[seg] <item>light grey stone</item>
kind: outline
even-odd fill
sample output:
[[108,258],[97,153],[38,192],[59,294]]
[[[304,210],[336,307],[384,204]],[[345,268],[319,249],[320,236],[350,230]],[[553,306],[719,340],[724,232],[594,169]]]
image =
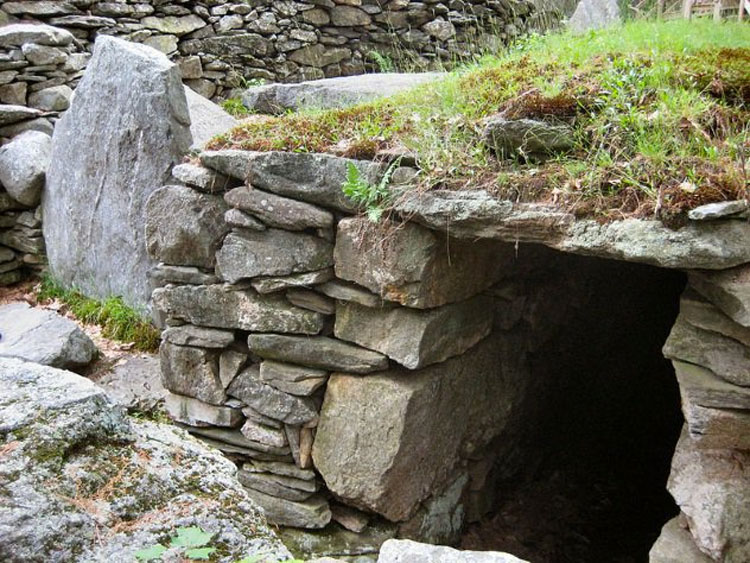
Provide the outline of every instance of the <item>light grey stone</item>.
[[695,221],[716,220],[726,218],[747,218],[748,202],[744,200],[737,200],[733,201],[729,201],[706,204],[693,209],[688,212],[688,218]]
[[324,317],[317,313],[292,306],[280,295],[261,295],[250,289],[241,289],[231,286],[211,285],[209,286],[184,286],[161,288],[154,291],[153,297],[154,305],[161,311],[173,317],[201,326],[263,332],[275,331],[284,333],[317,334],[323,327]]
[[28,99],[28,104],[32,107],[48,111],[55,111],[59,112],[64,111],[69,108],[73,94],[73,90],[68,86],[64,84],[46,88],[29,94]]
[[178,37],[171,35],[152,35],[143,40],[143,44],[155,49],[167,55],[169,55],[177,51],[178,43]]
[[241,429],[243,435],[250,440],[271,446],[280,447],[288,446],[287,438],[283,430],[269,426],[266,426],[253,420],[247,420]]
[[260,365],[260,377],[262,381],[275,388],[290,394],[306,396],[312,395],[316,390],[326,383],[328,375],[328,371],[269,360],[265,360]]
[[695,404],[687,394],[682,394],[682,409],[690,436],[697,448],[706,449],[720,449],[750,451],[750,409],[743,410],[705,407]]
[[303,365],[326,370],[344,371],[349,373],[364,374],[388,368],[388,361],[386,357],[376,352],[369,350],[328,337],[302,337],[273,334],[251,334],[248,338],[248,345],[251,351],[262,358]]
[[575,32],[580,33],[594,29],[598,29],[610,26],[620,22],[621,18],[620,6],[617,0],[581,0],[568,23],[570,28]]
[[[38,131],[51,136],[53,132],[54,128],[52,124],[48,119],[42,118],[36,118],[0,127],[0,136],[12,138],[26,131]],[[24,104],[25,102],[25,93],[24,95]]]
[[214,441],[243,448],[249,451],[251,455],[256,455],[260,453],[271,453],[276,452],[280,455],[288,454],[288,448],[271,446],[248,438],[238,429],[215,428],[209,427],[198,427],[193,429],[187,429],[192,433],[203,438],[208,438]]
[[245,420],[240,409],[226,406],[218,406],[206,403],[191,397],[168,393],[165,399],[165,407],[169,415],[176,421],[191,426],[206,426],[237,427]]
[[225,133],[240,123],[219,106],[185,85],[185,93],[191,119],[190,128],[193,139],[192,150],[199,150],[215,136]]
[[364,531],[369,523],[370,517],[365,513],[342,504],[331,504],[332,520],[341,525],[345,529],[356,533],[360,533]]
[[[466,299],[486,289],[499,279],[515,258],[515,250],[510,246],[499,245],[490,241],[449,241],[440,234],[413,223],[401,225],[388,235],[388,245],[379,244],[382,234],[377,234],[366,218],[349,218],[339,222],[334,253],[335,269],[337,277],[357,283],[380,295],[384,299],[398,302],[409,307],[428,308]],[[465,272],[473,272],[470,277]]]
[[717,333],[697,328],[686,322],[682,317],[678,317],[663,348],[664,356],[670,359],[696,364],[710,370],[722,379],[739,386],[750,386],[750,349],[735,340]]
[[309,272],[287,276],[262,278],[256,278],[251,281],[251,284],[255,290],[262,294],[272,293],[291,288],[304,287],[312,287],[332,279],[334,274],[332,267],[314,272]]
[[47,169],[50,163],[51,149],[51,138],[47,134],[36,131],[26,131],[15,137],[8,143],[0,147],[0,182],[14,199],[26,206],[35,206],[39,203]]
[[68,58],[68,54],[64,51],[55,47],[40,45],[33,43],[24,43],[21,47],[24,57],[34,65],[64,64]]
[[247,489],[248,496],[255,502],[263,508],[267,518],[270,522],[279,526],[289,526],[297,528],[323,528],[331,521],[331,515],[328,503],[322,495],[314,495],[302,502],[296,502],[278,498],[252,489]]
[[154,265],[147,254],[144,231],[146,199],[168,180],[170,171],[191,145],[190,118],[178,68],[162,54],[148,47],[101,35],[95,44],[94,54],[78,87],[71,107],[56,124],[53,140],[52,158],[43,200],[45,236],[51,272],[65,284],[75,285],[87,294],[98,297],[120,295],[128,305],[142,309],[147,307],[151,291],[146,272]]
[[[39,117],[43,113],[38,110],[19,105],[12,105],[4,104],[0,106],[0,126],[4,126],[16,123],[21,121],[28,120]],[[4,28],[0,28],[1,31]]]
[[330,228],[333,224],[333,215],[328,211],[319,208],[313,205],[262,191],[252,187],[244,186],[229,191],[224,197],[229,206],[250,213],[269,226],[293,231],[304,230],[310,228]]
[[718,333],[738,341],[750,348],[750,328],[738,324],[698,293],[689,287],[680,298],[680,314],[685,321],[698,328]]
[[207,348],[225,348],[234,342],[234,334],[230,331],[187,325],[176,327],[168,327],[162,334],[162,339],[177,345]]
[[694,364],[677,361],[672,361],[680,387],[681,394],[695,404],[707,407],[750,410],[750,388],[734,385],[717,376],[709,370]]
[[141,25],[159,32],[165,34],[181,36],[199,29],[207,25],[199,16],[191,14],[182,17],[170,16],[161,17],[151,16],[146,17],[140,20]]
[[160,287],[172,283],[182,285],[186,284],[191,285],[209,285],[219,283],[219,278],[211,273],[207,273],[195,267],[189,266],[176,266],[160,263],[149,271],[148,275],[150,279],[155,286]]
[[322,314],[331,315],[335,313],[336,309],[334,301],[324,295],[311,290],[295,288],[287,290],[286,296],[290,303],[296,306],[318,312]]
[[19,358],[41,364],[59,368],[78,368],[88,365],[97,355],[97,348],[91,340],[74,322],[51,311],[33,308],[24,302],[0,306],[0,356]]
[[31,16],[54,16],[70,14],[75,12],[76,8],[70,3],[66,2],[43,0],[30,1],[26,0],[20,1],[9,1],[4,3],[3,10],[10,14],[20,16],[26,15]]
[[215,265],[215,254],[229,229],[224,220],[224,213],[228,209],[221,196],[205,194],[184,186],[164,186],[151,194],[146,203],[145,231],[146,245],[149,256],[154,259],[172,265],[211,268]]
[[417,513],[399,526],[399,536],[402,538],[415,540],[432,544],[457,544],[460,540],[465,513],[464,507],[461,501],[467,491],[469,480],[469,474],[465,469],[443,489],[435,492],[428,500],[423,503]]
[[168,340],[164,340],[160,347],[162,385],[172,393],[194,398],[215,405],[222,405],[227,399],[223,385],[219,377],[218,353],[213,350],[175,345]]
[[689,271],[689,281],[691,286],[735,321],[744,327],[750,327],[750,266],[740,266],[740,267],[719,271]]
[[160,362],[158,357],[150,354],[144,354],[131,357],[117,363],[112,370],[95,379],[97,385],[103,388],[112,402],[130,409],[136,409],[142,412],[154,412],[164,400],[167,393],[161,384],[160,377]]
[[746,523],[750,520],[750,454],[746,451],[700,449],[684,430],[677,445],[672,462],[672,468],[667,487],[687,519],[696,545],[713,560],[734,562],[747,561],[750,557],[750,532]]
[[245,90],[242,95],[243,104],[249,109],[260,113],[273,114],[283,113],[289,110],[341,108],[393,95],[442,78],[443,73],[376,73],[356,76],[329,78],[299,83],[262,85]]
[[[246,487],[278,498],[293,501],[304,501],[310,498],[314,493],[317,488],[314,481],[301,481],[288,477],[250,472],[240,471],[238,476],[241,483]],[[313,491],[302,490],[290,485],[298,483],[302,483],[314,489]]]
[[325,283],[315,289],[330,297],[339,300],[350,301],[366,307],[380,307],[384,305],[384,300],[380,297],[363,288],[351,283],[336,279]]
[[261,232],[249,231],[231,233],[226,237],[222,246],[216,255],[217,265],[222,277],[231,283],[244,279],[262,276],[281,276],[296,273],[316,271],[331,266],[333,262],[333,246],[328,242],[308,234],[292,233],[277,229],[269,229]]
[[481,295],[468,300],[426,310],[417,310],[400,307],[367,308],[355,303],[339,301],[336,307],[335,336],[343,340],[354,342],[366,348],[380,352],[409,369],[417,369],[463,353],[489,334],[493,323],[492,300]]
[[246,406],[242,408],[243,414],[250,420],[269,427],[277,429],[283,429],[284,425],[282,422],[266,416],[251,407]]
[[498,552],[484,551],[463,551],[444,546],[440,546],[418,543],[411,540],[388,539],[382,546],[378,559],[378,563],[525,563],[524,561],[510,554]]
[[227,390],[228,394],[242,401],[247,405],[267,417],[293,425],[304,424],[317,419],[318,415],[315,403],[306,397],[293,396],[278,390],[264,383],[260,378],[257,367],[252,367],[244,370],[235,378]]
[[59,46],[64,46],[74,42],[74,36],[67,30],[42,24],[24,23],[14,23],[0,27],[0,46],[5,47],[21,46],[26,43],[35,43],[40,45]]
[[453,237],[464,239],[488,238],[513,243],[538,243],[561,251],[604,258],[644,263],[666,268],[722,270],[750,262],[750,248],[746,243],[750,234],[750,222],[736,220],[692,222],[678,229],[670,228],[656,220],[627,219],[601,224],[593,220],[578,220],[571,214],[549,205],[516,203],[496,199],[483,190],[469,191],[434,190],[424,193],[403,193],[397,200],[395,211],[435,230],[449,233]]
[[573,131],[571,127],[566,125],[554,125],[539,120],[527,119],[510,120],[503,117],[494,117],[486,120],[482,138],[486,146],[500,158],[509,159],[517,156],[541,159],[571,150],[574,145]]
[[204,151],[200,157],[203,165],[240,180],[245,181],[250,185],[282,196],[339,210],[352,212],[357,210],[357,205],[344,195],[341,188],[347,177],[347,168],[349,163],[356,165],[365,179],[372,183],[378,182],[383,166],[367,161],[358,161],[328,155],[284,152],[256,152],[237,150]]
[[252,462],[243,464],[242,469],[247,472],[268,473],[279,475],[292,477],[296,479],[309,481],[315,479],[316,475],[314,471],[309,469],[302,469],[293,464],[288,463],[272,462],[253,460]]
[[352,563],[375,563],[380,548],[384,541],[394,537],[397,533],[397,526],[382,519],[374,520],[362,533],[355,533],[338,526],[329,526],[322,530],[309,531],[304,529],[286,528],[280,530],[279,534],[285,544],[298,556],[313,562],[317,556],[324,556],[322,563],[332,563],[328,560],[333,557],[336,563],[340,563],[342,558]]
[[[472,352],[414,372],[399,368],[364,377],[334,373],[329,380],[313,447],[314,463],[332,493],[347,504],[381,514],[391,521],[403,521],[414,515],[420,504],[454,474],[460,459],[468,457],[494,439],[511,439],[517,409],[521,406],[528,386],[518,359],[513,360],[518,343],[501,335],[484,339]],[[419,471],[414,470],[414,459],[419,459]]]
[[[0,104],[18,105],[25,106],[28,88],[27,82],[14,82],[9,84],[0,85]],[[10,126],[5,126],[0,129],[0,136],[5,136],[9,137],[12,135],[2,132]]]
[[254,217],[243,212],[238,209],[230,209],[224,213],[224,220],[229,226],[255,231],[262,231],[266,230],[266,225]]
[[219,377],[223,386],[226,389],[231,383],[248,361],[248,356],[244,353],[231,350],[226,350],[221,353],[219,360]]
[[712,563],[712,559],[698,549],[694,542],[686,523],[682,524],[683,518],[678,516],[667,522],[663,527],[659,537],[649,552],[649,563]]
[[221,174],[207,168],[191,163],[185,163],[175,166],[172,170],[172,176],[179,181],[189,186],[208,193],[222,192],[232,187],[233,181]]

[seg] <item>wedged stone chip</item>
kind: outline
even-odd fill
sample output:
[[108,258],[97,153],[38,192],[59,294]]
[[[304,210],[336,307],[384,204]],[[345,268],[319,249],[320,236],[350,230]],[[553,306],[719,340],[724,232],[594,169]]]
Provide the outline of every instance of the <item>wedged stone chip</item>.
[[[294,501],[304,501],[312,496],[318,488],[315,481],[307,481],[299,480],[289,477],[252,472],[247,472],[241,469],[238,474],[238,478],[244,486],[278,498]],[[305,485],[305,489],[300,488],[298,484]]]
[[242,409],[243,414],[250,420],[262,425],[270,427],[276,429],[281,429],[285,426],[282,422],[266,416],[249,406],[244,406]]
[[444,236],[413,223],[403,224],[386,235],[375,232],[366,218],[349,218],[339,222],[334,254],[336,276],[362,285],[385,299],[416,308],[430,308],[465,299],[483,291],[499,280],[514,258],[513,246],[499,245],[490,241],[470,241],[447,240]]
[[[303,426],[300,430],[299,435],[299,466],[302,468],[308,469],[313,467],[312,450],[314,439],[313,429],[308,427]],[[287,430],[290,428],[287,425]]]
[[277,229],[269,229],[261,232],[247,231],[229,233],[216,256],[218,268],[223,278],[231,283],[244,279],[260,276],[280,276],[297,273],[321,270],[333,264],[333,246],[328,242],[310,235],[285,231]]
[[194,427],[205,426],[236,427],[243,423],[244,418],[240,409],[223,406],[211,405],[190,397],[168,393],[165,399],[165,407],[171,418],[178,422]]
[[360,533],[365,530],[369,522],[369,516],[365,513],[342,504],[331,504],[332,519],[344,528],[355,533]]
[[[333,494],[350,505],[381,514],[391,521],[402,521],[414,514],[421,502],[442,486],[453,473],[460,457],[469,457],[493,439],[513,439],[514,426],[523,408],[527,385],[520,359],[511,361],[519,344],[518,338],[494,334],[478,344],[471,352],[413,372],[400,367],[366,377],[338,374],[330,376],[313,447],[315,466]],[[419,471],[414,470],[413,459],[419,459]]]
[[177,180],[189,186],[208,193],[222,192],[232,187],[234,182],[227,177],[213,170],[191,163],[185,163],[176,165],[172,170],[172,176]]
[[283,430],[278,429],[262,425],[252,420],[247,420],[241,429],[243,435],[250,440],[271,446],[278,447],[285,447],[288,443]]
[[695,404],[706,407],[733,409],[750,409],[750,388],[734,385],[717,376],[709,370],[696,365],[678,361],[672,361],[680,387],[681,394]]
[[176,318],[185,320],[195,325],[263,332],[273,331],[283,333],[317,334],[323,327],[324,317],[317,313],[295,307],[289,304],[283,296],[273,295],[260,295],[249,289],[244,290],[222,285],[184,286],[160,288],[153,292],[153,304],[161,311]]
[[248,472],[269,473],[273,473],[279,475],[292,477],[299,480],[314,480],[316,476],[314,470],[302,469],[293,464],[285,463],[260,461],[255,460],[250,463],[243,464],[242,469]]
[[463,353],[489,334],[492,328],[493,318],[492,299],[484,296],[477,296],[468,300],[432,309],[418,310],[401,307],[368,308],[355,303],[338,301],[336,308],[335,333],[336,337],[382,353],[409,369],[415,369],[438,362]]
[[415,563],[419,561],[434,563],[528,563],[508,553],[486,551],[463,551],[444,546],[439,546],[428,544],[418,543],[411,540],[403,540],[389,539],[382,545],[378,559],[378,563]]
[[204,402],[216,405],[221,405],[227,400],[223,385],[219,377],[218,352],[205,349],[174,345],[166,339],[160,346],[160,353],[162,380],[163,386],[170,391],[177,394],[194,398]]
[[192,150],[200,150],[210,140],[214,137],[224,133],[236,126],[239,122],[225,111],[217,104],[199,94],[185,85],[185,94],[190,114],[190,129],[193,140]]
[[0,46],[4,47],[21,46],[26,43],[35,43],[40,45],[59,46],[68,45],[74,41],[74,37],[69,31],[60,28],[42,24],[22,23],[14,23],[0,27]]
[[296,502],[278,498],[252,489],[247,489],[248,495],[263,508],[267,518],[270,522],[279,526],[289,526],[299,528],[323,528],[331,521],[331,515],[328,503],[323,496],[315,494],[303,502]]
[[228,453],[232,453],[260,459],[271,460],[288,459],[289,447],[277,447],[271,446],[249,439],[242,434],[239,429],[218,428],[210,426],[195,426],[197,427],[186,428],[189,432],[212,444],[218,444],[217,448]]
[[251,281],[251,284],[259,293],[264,294],[280,291],[290,288],[303,287],[311,287],[331,280],[334,276],[332,267],[314,272],[310,272],[279,277],[260,278],[256,278]]
[[708,369],[726,381],[741,386],[750,386],[750,349],[733,339],[724,336],[718,333],[697,328],[687,322],[679,315],[663,348],[664,356],[672,360],[678,360],[698,365]]
[[296,288],[286,291],[286,297],[291,303],[296,306],[318,312],[322,314],[331,315],[335,313],[336,307],[334,301],[329,298],[314,291]]
[[264,383],[260,378],[258,367],[252,367],[244,370],[235,378],[227,390],[228,394],[239,399],[255,410],[270,418],[290,424],[303,424],[318,418],[318,410],[314,402],[308,398],[294,396],[278,390]]
[[[18,105],[0,104],[0,126],[4,126],[31,119],[42,115],[42,112],[36,109]],[[4,28],[0,27],[0,34]]]
[[406,191],[397,198],[395,211],[413,221],[461,239],[487,238],[510,243],[537,243],[566,252],[633,262],[640,262],[666,268],[722,270],[750,262],[750,246],[745,243],[750,236],[750,222],[736,220],[692,222],[676,231],[657,220],[627,219],[601,224],[593,220],[578,220],[572,214],[549,205],[518,203],[500,200],[483,190],[461,191],[433,190],[423,193]]
[[221,196],[205,194],[184,186],[164,186],[151,194],[146,204],[146,218],[145,225],[146,247],[151,258],[171,265],[210,268],[214,266],[216,252],[229,229],[224,220],[224,213],[228,209]]
[[738,324],[698,293],[689,287],[680,298],[680,313],[686,322],[698,328],[718,333],[738,341],[750,348],[750,328]]
[[227,224],[233,227],[237,227],[243,229],[248,229],[254,231],[262,231],[266,230],[267,226],[257,219],[237,209],[230,209],[224,213],[224,219]]
[[186,284],[191,285],[209,285],[219,283],[219,278],[211,273],[207,273],[195,267],[189,266],[178,266],[168,265],[161,263],[150,270],[148,274],[149,278],[156,287],[161,287],[167,284],[172,283],[182,285]]
[[733,218],[747,218],[748,205],[746,201],[742,200],[737,200],[733,201],[729,201],[712,203],[700,206],[689,211],[688,214],[689,219],[698,221],[707,220],[715,220],[728,217]]
[[745,327],[750,327],[750,266],[741,266],[732,269],[713,272],[709,271],[691,271],[688,275],[690,285],[697,291],[735,321]]
[[533,119],[521,119],[511,120],[501,117],[493,117],[486,121],[482,139],[486,146],[499,157],[506,159],[518,156],[537,158],[542,158],[571,150],[574,145],[573,129],[567,125],[557,125]]
[[224,348],[230,345],[234,340],[234,333],[230,331],[187,325],[176,327],[168,327],[162,334],[162,339],[176,345],[207,348]]
[[221,353],[219,360],[219,377],[224,387],[227,388],[235,377],[246,364],[249,358],[246,353],[244,353],[232,350],[226,350]]
[[719,448],[723,449],[750,450],[750,410],[745,410],[714,408],[703,407],[694,403],[687,397],[683,396],[682,409],[688,428],[690,437],[698,448],[705,449],[712,449]]
[[348,164],[352,163],[358,168],[365,179],[373,184],[378,181],[382,169],[381,165],[368,161],[359,161],[321,154],[281,152],[256,152],[231,150],[205,151],[200,156],[202,164],[229,176],[245,181],[250,185],[276,194],[338,210],[352,212],[357,211],[357,205],[346,197],[341,189],[347,177]]
[[274,334],[251,334],[248,338],[248,346],[252,352],[263,358],[318,368],[325,370],[342,371],[350,373],[364,374],[388,368],[388,361],[386,357],[379,353],[369,350],[328,337],[299,337]]
[[384,305],[383,299],[367,290],[352,283],[336,279],[325,283],[316,288],[324,294],[332,298],[345,301],[351,301],[367,307],[380,307]]
[[679,516],[670,520],[663,526],[659,537],[649,552],[649,563],[712,563],[712,559],[698,549],[694,542],[686,523],[682,526],[683,517]]
[[45,236],[51,272],[67,285],[75,285],[89,295],[100,297],[119,295],[130,306],[146,310],[152,293],[147,274],[154,264],[147,254],[144,228],[146,204],[149,195],[168,181],[171,167],[180,161],[191,145],[190,116],[178,67],[157,51],[146,46],[99,34],[94,49],[94,54],[77,88],[72,104],[55,126],[51,161],[43,200]]
[[328,371],[269,360],[265,360],[260,365],[260,378],[266,383],[282,391],[296,395],[301,395],[306,396],[311,395],[327,381]]
[[224,197],[228,205],[249,213],[255,216],[268,226],[295,231],[310,228],[330,228],[333,224],[333,213],[313,205],[271,193],[262,191],[249,186],[243,186],[227,192]]
[[206,444],[220,451],[226,455],[235,458],[242,458],[243,460],[254,459],[283,462],[292,460],[288,453],[282,454],[277,454],[265,452],[255,448],[250,448],[229,443],[213,439],[198,433],[206,428],[185,428]]
[[26,206],[31,207],[35,206],[39,203],[47,169],[49,165],[52,145],[50,135],[37,131],[27,131],[15,137],[8,143],[0,147],[0,185],[4,186],[11,197]]
[[57,368],[78,368],[88,365],[97,355],[97,348],[88,336],[80,329],[76,323],[51,311],[32,308],[26,302],[6,304],[0,307],[0,356],[14,357]]
[[750,520],[750,454],[746,451],[698,448],[685,429],[678,442],[672,462],[672,468],[667,487],[678,505],[687,518],[691,533],[698,547],[715,561],[750,561],[750,531],[747,525]]

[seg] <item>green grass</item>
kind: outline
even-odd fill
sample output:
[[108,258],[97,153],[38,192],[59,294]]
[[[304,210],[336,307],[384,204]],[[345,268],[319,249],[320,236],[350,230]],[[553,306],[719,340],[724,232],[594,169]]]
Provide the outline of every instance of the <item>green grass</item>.
[[[748,185],[744,154],[750,146],[750,26],[739,22],[676,21],[663,22],[633,21],[618,27],[577,36],[567,33],[529,37],[497,56],[486,56],[453,72],[443,80],[385,100],[340,110],[308,111],[249,122],[214,140],[210,147],[333,153],[354,158],[373,158],[381,148],[403,147],[419,155],[420,188],[486,189],[504,199],[551,202],[569,207],[578,213],[610,219],[626,215],[649,216],[658,208],[660,214],[679,216],[692,207],[712,201],[745,197]],[[480,142],[483,119],[501,112],[512,118],[527,117],[572,125],[576,138],[575,150],[545,163],[496,160]]]
[[58,282],[49,276],[43,276],[37,290],[37,298],[41,301],[58,300],[67,305],[75,317],[82,322],[88,324],[94,324],[102,327],[102,335],[106,338],[127,343],[133,343],[136,350],[152,352],[158,349],[160,341],[160,333],[152,324],[136,311],[124,304],[120,297],[111,297],[104,300],[98,300],[87,297],[75,289],[66,289]]

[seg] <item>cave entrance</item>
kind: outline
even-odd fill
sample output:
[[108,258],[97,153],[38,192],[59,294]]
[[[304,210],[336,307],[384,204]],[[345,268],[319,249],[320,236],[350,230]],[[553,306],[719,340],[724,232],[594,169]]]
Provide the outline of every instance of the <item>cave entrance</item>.
[[518,261],[520,288],[495,290],[503,298],[497,309],[507,309],[509,295],[522,295],[526,301],[524,321],[529,341],[528,368],[534,384],[529,400],[530,422],[522,438],[523,467],[509,477],[507,452],[495,463],[496,482],[487,514],[467,525],[461,542],[464,549],[507,551],[536,563],[601,562],[644,562],[663,525],[679,511],[666,489],[671,459],[682,423],[678,385],[670,362],[660,352],[678,313],[680,296],[687,282],[683,273],[636,264],[569,255],[534,247],[521,247]]

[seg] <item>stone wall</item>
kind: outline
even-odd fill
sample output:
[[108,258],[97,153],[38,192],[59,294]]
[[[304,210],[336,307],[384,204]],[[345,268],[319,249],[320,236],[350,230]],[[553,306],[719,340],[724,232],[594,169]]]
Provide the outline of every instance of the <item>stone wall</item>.
[[253,0],[231,2],[224,0],[181,0],[175,3],[156,0],[134,0],[98,3],[94,0],[70,0],[59,2],[22,0],[5,2],[0,9],[0,26],[4,19],[42,22],[71,31],[80,45],[89,50],[97,34],[113,35],[154,47],[179,63],[187,85],[206,97],[220,96],[252,79],[291,82],[383,70],[389,61],[423,67],[456,61],[486,46],[492,48],[525,32],[533,12],[533,4],[527,0],[416,2],[397,0],[325,0],[312,2]]

